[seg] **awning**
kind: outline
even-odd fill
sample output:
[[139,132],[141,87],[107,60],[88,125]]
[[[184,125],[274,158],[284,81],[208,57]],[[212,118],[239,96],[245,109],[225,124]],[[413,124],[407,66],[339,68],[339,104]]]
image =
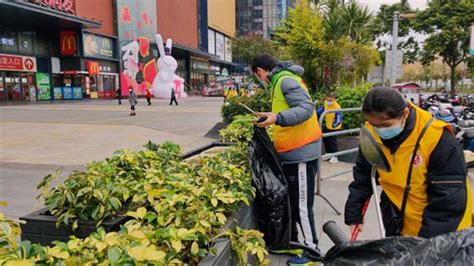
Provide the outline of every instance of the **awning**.
[[0,25],[16,29],[39,30],[52,30],[73,29],[98,28],[102,25],[100,22],[73,15],[58,11],[35,4],[22,1],[0,1]]

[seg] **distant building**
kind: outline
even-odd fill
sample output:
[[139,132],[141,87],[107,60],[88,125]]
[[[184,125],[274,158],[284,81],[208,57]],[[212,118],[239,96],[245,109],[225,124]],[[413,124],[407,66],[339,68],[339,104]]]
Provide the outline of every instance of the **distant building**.
[[288,14],[288,10],[294,1],[295,0],[236,0],[236,20],[237,32],[239,36],[250,34],[260,35],[266,38],[270,38],[271,34],[275,28],[282,20],[287,18]]

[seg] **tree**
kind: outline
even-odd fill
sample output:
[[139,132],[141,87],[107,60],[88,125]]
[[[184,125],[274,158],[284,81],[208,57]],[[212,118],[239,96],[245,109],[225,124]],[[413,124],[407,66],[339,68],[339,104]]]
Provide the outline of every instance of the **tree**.
[[[345,33],[343,29],[339,30],[345,34],[331,40],[325,33],[324,20],[320,13],[321,9],[312,7],[306,0],[299,0],[294,8],[289,10],[288,19],[278,29],[274,31],[275,39],[287,47],[289,54],[305,68],[305,79],[312,88],[323,88],[326,90],[331,90],[335,84],[342,83],[351,84],[364,78],[374,65],[379,59],[378,55],[375,49],[367,45],[354,42],[347,34],[352,31],[353,36],[357,36],[357,32],[354,27]],[[358,23],[351,24],[358,27]]]
[[429,34],[429,36],[425,41],[423,49],[421,61],[423,65],[427,65],[438,58],[442,58],[443,62],[447,64],[450,68],[451,90],[452,97],[456,94],[456,67],[461,63],[466,61],[469,47],[469,27],[474,18],[474,4],[470,1],[448,0],[430,1],[427,9],[422,12],[417,16],[415,26],[417,30]]
[[288,59],[287,53],[284,48],[280,46],[275,42],[256,35],[248,35],[250,36],[245,36],[234,39],[232,46],[232,53],[235,60],[246,64],[250,64],[255,56],[262,53],[267,53],[272,55],[279,59]]
[[355,1],[347,2],[334,0],[329,2],[322,8],[324,16],[325,40],[337,40],[343,37],[349,38],[349,40],[359,43],[367,44],[371,42],[373,38],[370,31],[371,25],[373,19],[372,14],[367,7],[359,4]]
[[[384,51],[390,49],[392,45],[391,41],[393,22],[393,14],[396,10],[401,13],[399,14],[412,13],[416,12],[409,7],[408,1],[404,0],[399,3],[388,5],[382,4],[372,24],[372,33],[377,47],[381,52],[382,61],[385,62]],[[419,48],[419,44],[413,36],[409,36],[410,30],[412,27],[413,21],[406,19],[399,19],[399,29],[398,33],[399,39],[397,48],[403,50],[404,57],[403,60],[404,63],[413,63],[418,61]]]

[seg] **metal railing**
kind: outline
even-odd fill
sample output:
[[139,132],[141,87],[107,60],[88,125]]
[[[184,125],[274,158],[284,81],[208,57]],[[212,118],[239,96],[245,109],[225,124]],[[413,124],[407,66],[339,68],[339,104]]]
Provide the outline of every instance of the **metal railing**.
[[[320,197],[324,199],[329,206],[335,211],[338,216],[342,213],[321,193],[322,182],[326,180],[352,172],[352,168],[347,170],[341,171],[325,177],[323,178],[321,175],[321,160],[328,159],[334,156],[339,156],[358,152],[359,148],[352,148],[354,149],[349,149],[330,154],[326,153],[327,154],[321,156],[320,160],[318,160],[318,169],[316,179],[316,191],[315,195]],[[320,150],[322,150],[323,140],[324,142],[324,137],[332,137],[349,134],[356,133],[360,132],[360,128],[354,128],[352,129],[342,130],[334,132],[324,133],[323,132],[322,139],[320,142]],[[319,123],[322,129],[323,122],[325,117],[328,113],[345,112],[360,112],[362,108],[358,107],[359,108],[347,108],[332,110],[328,110],[324,111],[319,119]]]

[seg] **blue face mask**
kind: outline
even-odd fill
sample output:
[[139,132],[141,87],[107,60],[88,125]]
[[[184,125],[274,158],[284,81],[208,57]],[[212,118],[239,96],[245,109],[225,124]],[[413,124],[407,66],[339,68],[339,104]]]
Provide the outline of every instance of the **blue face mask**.
[[388,140],[394,138],[400,134],[403,131],[404,125],[402,127],[400,124],[395,126],[380,128],[374,127],[374,128],[376,132],[380,137],[381,139]]

